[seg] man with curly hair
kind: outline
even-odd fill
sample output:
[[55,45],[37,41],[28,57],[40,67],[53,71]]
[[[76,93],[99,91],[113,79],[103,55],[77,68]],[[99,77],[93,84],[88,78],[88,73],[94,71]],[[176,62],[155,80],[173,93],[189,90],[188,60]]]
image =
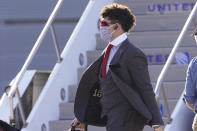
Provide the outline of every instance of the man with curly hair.
[[148,65],[146,57],[142,51],[129,42],[127,35],[136,24],[136,19],[128,7],[114,3],[115,4],[108,5],[103,8],[100,14],[100,35],[102,39],[109,43],[100,57],[87,68],[80,81],[75,100],[74,111],[76,117],[73,122],[73,126],[84,127],[85,125],[106,126],[107,131],[142,131],[146,124],[152,126],[155,131],[163,130],[163,122],[155,99],[155,95],[150,81],[148,69]]

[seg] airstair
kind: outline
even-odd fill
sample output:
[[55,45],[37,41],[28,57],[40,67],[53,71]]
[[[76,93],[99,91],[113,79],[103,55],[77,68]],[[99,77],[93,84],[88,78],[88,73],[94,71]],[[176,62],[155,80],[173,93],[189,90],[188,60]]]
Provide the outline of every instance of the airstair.
[[[108,44],[101,40],[99,34],[98,25],[99,13],[103,6],[115,2],[129,6],[136,16],[137,24],[133,31],[128,36],[129,40],[135,45],[143,50],[147,57],[149,64],[149,72],[153,88],[155,88],[158,77],[182,29],[191,11],[195,4],[194,0],[129,0],[90,0],[83,14],[80,19],[62,53],[58,56],[59,60],[56,64],[52,71],[24,70],[23,75],[16,85],[17,77],[19,77],[21,72],[10,85],[11,85],[10,91],[8,90],[8,95],[4,94],[0,102],[0,119],[3,119],[9,122],[12,111],[10,111],[10,98],[7,96],[13,96],[13,104],[15,118],[21,119],[20,110],[18,103],[16,91],[18,90],[22,100],[22,104],[25,115],[25,120],[17,124],[22,127],[21,131],[62,131],[69,128],[70,124],[74,117],[73,109],[75,94],[77,89],[77,85],[86,67],[92,63],[101,53],[106,46]],[[184,89],[187,66],[190,60],[195,56],[197,56],[197,47],[194,39],[190,35],[194,29],[195,19],[193,19],[193,23],[191,23],[175,55],[163,81],[162,88],[164,89],[169,107],[170,114],[172,113]],[[166,125],[170,125],[164,99],[161,95],[159,98],[159,107]],[[188,125],[191,124],[192,118],[192,112],[186,108],[180,99],[181,108],[190,114]],[[89,131],[106,131],[106,129],[102,127],[89,126]],[[152,131],[153,129],[147,126],[146,125],[144,131]],[[33,95],[27,95],[29,90]],[[172,123],[176,120],[173,116]],[[28,104],[32,102],[30,106],[24,104]],[[59,4],[61,4],[61,0],[59,0]],[[165,131],[171,131],[169,127],[169,129]],[[37,42],[39,43],[39,38]]]

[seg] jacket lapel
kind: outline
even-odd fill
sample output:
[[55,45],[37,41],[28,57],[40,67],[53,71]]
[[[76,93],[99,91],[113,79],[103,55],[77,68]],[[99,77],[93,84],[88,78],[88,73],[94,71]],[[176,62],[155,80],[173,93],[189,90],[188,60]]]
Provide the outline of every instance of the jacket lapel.
[[126,49],[127,48],[127,44],[129,44],[128,41],[128,39],[127,39],[124,41],[123,42],[121,45],[112,59],[111,63],[110,63],[109,67],[119,67],[120,65],[120,63],[119,62],[123,53]]
[[92,68],[95,72],[97,75],[98,76],[100,72],[101,66],[103,60],[104,54],[103,54],[89,67],[93,67]]

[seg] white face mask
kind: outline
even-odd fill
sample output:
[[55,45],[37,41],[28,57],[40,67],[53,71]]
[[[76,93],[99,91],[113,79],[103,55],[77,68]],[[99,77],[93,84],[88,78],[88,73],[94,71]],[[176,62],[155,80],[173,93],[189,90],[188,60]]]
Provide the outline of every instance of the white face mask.
[[101,39],[102,39],[107,42],[109,42],[112,37],[112,35],[115,31],[115,30],[111,33],[108,32],[108,29],[112,26],[102,26],[104,27],[100,27],[100,33]]
[[102,39],[107,42],[109,42],[112,37],[112,33],[111,35],[108,31],[108,28],[110,27],[106,26],[102,26],[104,27],[100,27],[100,33],[101,39]]

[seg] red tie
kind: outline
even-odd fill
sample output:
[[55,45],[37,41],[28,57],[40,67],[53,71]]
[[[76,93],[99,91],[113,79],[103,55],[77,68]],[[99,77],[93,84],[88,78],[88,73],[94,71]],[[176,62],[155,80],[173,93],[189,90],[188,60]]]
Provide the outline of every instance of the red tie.
[[107,62],[109,55],[110,51],[113,46],[112,44],[108,44],[107,49],[104,55],[103,61],[102,62],[101,75],[102,79],[106,74],[106,68]]

